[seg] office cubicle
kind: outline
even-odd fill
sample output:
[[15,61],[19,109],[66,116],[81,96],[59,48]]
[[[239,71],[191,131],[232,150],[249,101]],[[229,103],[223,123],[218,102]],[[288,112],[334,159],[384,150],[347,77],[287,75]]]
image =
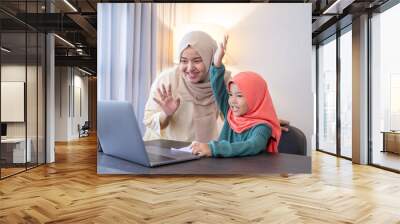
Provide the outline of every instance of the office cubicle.
[[24,16],[25,12],[32,13],[39,12],[41,3],[41,1],[33,2],[20,2],[18,6],[21,13],[14,16],[3,10],[6,3],[1,3],[2,10],[0,10],[0,44],[1,48],[0,65],[0,96],[0,118],[2,130],[2,135],[0,147],[0,177],[1,179],[24,171],[37,166],[45,162],[45,60],[46,56],[45,49],[45,34],[17,19]]

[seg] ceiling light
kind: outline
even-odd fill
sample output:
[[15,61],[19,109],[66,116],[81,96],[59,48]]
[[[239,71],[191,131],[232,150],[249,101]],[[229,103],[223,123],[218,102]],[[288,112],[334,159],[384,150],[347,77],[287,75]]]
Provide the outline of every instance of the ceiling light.
[[342,14],[344,9],[354,2],[356,0],[337,0],[325,10],[324,11],[322,14]]
[[12,51],[4,47],[1,47],[1,51],[3,51],[7,53],[10,53]]
[[67,1],[69,0],[64,0],[64,1],[73,11],[78,12],[78,10],[69,2]]
[[65,39],[60,36],[56,34],[53,35],[68,45],[74,48],[75,48],[75,45],[74,45]]
[[91,76],[92,74],[87,71],[82,69],[78,67],[78,71],[79,70],[84,73]]

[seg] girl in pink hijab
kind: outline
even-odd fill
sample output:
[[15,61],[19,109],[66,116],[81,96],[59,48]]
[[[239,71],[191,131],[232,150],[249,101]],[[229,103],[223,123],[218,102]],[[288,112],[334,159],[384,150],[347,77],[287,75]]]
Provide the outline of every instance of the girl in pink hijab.
[[278,153],[278,145],[281,134],[281,129],[266,82],[261,76],[254,72],[247,71],[241,72],[233,77],[226,87],[224,80],[225,67],[222,63],[222,59],[225,53],[227,41],[227,36],[222,44],[221,43],[214,57],[214,63],[211,67],[211,72],[210,81],[216,101],[225,118],[224,124],[219,137],[219,141],[211,141],[207,143],[192,142],[192,153],[202,156],[223,157],[230,157],[254,155],[259,153],[264,150],[271,153]]

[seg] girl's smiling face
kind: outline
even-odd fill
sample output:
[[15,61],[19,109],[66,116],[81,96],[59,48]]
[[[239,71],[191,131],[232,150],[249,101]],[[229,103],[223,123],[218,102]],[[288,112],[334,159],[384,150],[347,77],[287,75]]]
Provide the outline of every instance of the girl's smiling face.
[[246,99],[235,83],[231,83],[229,87],[230,87],[229,96],[229,101],[228,99],[229,104],[234,116],[236,116],[236,117],[244,115],[248,110],[248,106],[246,100]]

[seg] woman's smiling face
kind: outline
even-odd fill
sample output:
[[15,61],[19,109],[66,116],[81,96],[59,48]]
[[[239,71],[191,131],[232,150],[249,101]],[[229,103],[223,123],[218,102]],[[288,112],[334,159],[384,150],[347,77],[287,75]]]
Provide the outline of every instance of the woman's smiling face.
[[182,52],[179,65],[179,69],[184,75],[191,83],[196,83],[203,82],[207,77],[208,71],[206,71],[206,67],[201,57],[197,51],[191,47],[189,46]]

